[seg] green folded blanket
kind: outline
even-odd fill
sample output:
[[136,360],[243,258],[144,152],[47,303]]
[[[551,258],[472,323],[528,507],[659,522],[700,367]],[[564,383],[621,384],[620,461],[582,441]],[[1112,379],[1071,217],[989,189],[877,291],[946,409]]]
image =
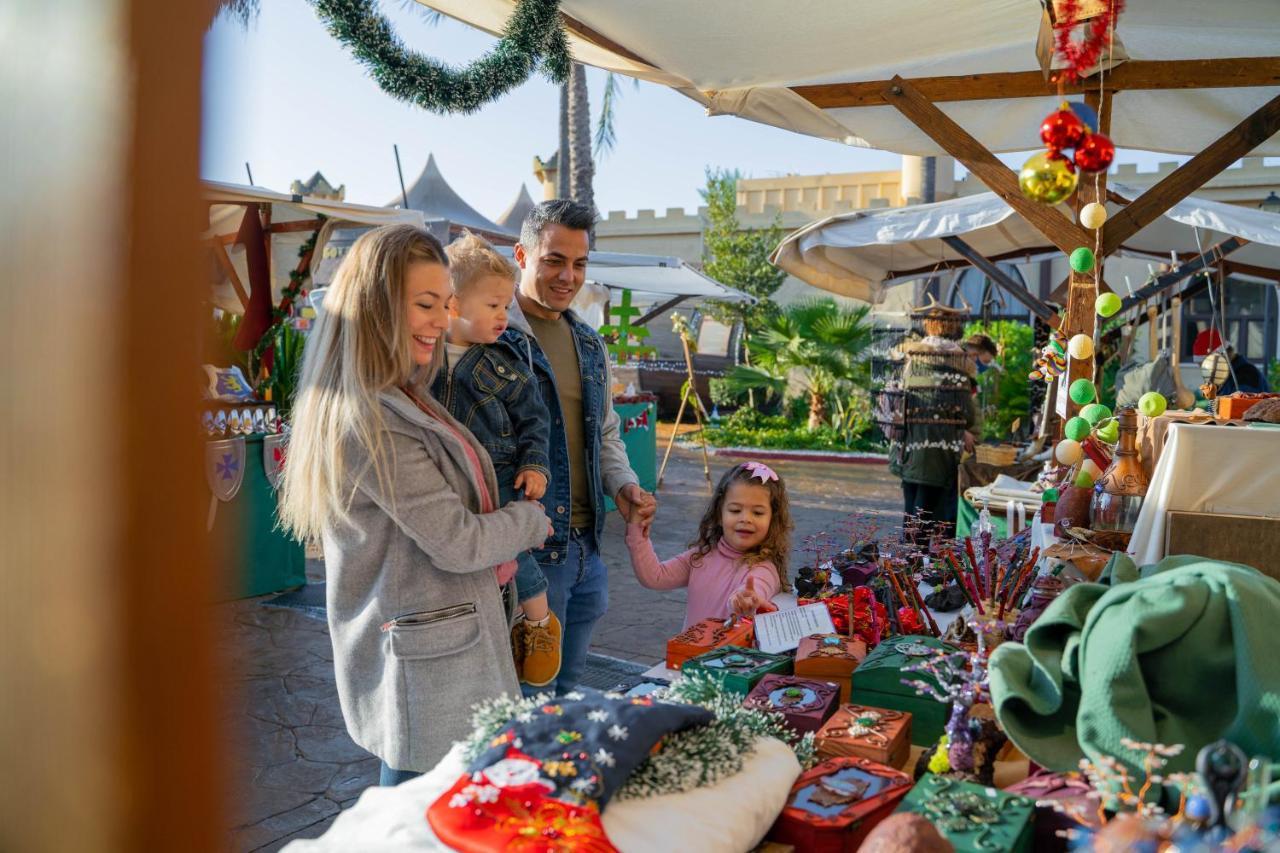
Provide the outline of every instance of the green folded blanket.
[[1263,755],[1280,762],[1280,583],[1249,567],[1197,557],[1170,557],[1140,570],[1121,554],[1104,570],[1103,583],[1074,585],[1057,598],[1028,631],[1022,644],[1004,643],[990,658],[990,687],[997,718],[1013,742],[1035,762],[1055,771],[1075,769],[1081,758],[1116,757],[1142,780],[1138,754],[1120,744],[1122,739],[1186,747],[1164,771],[1191,771],[1200,748],[1223,737],[1252,756]]

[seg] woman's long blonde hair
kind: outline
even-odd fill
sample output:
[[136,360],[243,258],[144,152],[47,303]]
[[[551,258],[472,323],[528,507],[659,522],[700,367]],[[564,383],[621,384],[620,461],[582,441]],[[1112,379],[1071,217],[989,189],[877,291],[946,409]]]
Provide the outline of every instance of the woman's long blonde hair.
[[369,231],[357,239],[340,266],[327,293],[318,321],[307,342],[292,414],[292,427],[281,486],[279,515],[281,526],[299,539],[318,538],[327,526],[348,520],[354,480],[367,472],[348,472],[346,453],[352,442],[367,452],[380,489],[386,494],[395,462],[387,459],[385,431],[378,395],[387,389],[411,383],[422,388],[430,383],[438,364],[440,347],[431,365],[420,370],[413,361],[405,321],[406,312],[405,275],[410,264],[423,262],[449,265],[440,241],[413,225],[393,225]]

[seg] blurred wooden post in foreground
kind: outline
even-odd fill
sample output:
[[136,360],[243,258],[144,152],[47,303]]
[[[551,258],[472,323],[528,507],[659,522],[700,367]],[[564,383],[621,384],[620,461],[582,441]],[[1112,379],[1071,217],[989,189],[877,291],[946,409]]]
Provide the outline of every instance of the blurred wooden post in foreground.
[[5,550],[0,597],[0,765],[6,769],[5,797],[0,798],[0,850],[213,850],[223,838],[222,746],[216,726],[218,685],[209,607],[215,587],[200,516],[205,498],[197,410],[198,345],[204,280],[196,239],[205,224],[198,194],[202,40],[213,4],[141,0],[23,0],[6,13],[5,130],[0,146],[6,198],[0,218],[6,264],[0,294],[2,454],[0,465],[0,539]]

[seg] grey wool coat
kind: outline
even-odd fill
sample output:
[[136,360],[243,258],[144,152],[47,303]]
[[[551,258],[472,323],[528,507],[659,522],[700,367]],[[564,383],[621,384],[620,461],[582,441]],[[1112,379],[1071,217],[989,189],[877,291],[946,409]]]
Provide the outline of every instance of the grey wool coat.
[[[387,495],[381,494],[366,452],[356,447],[348,452],[347,466],[355,493],[349,510],[353,524],[333,524],[323,535],[327,580],[327,606],[339,699],[352,740],[397,770],[428,771],[454,742],[470,732],[471,705],[506,694],[519,695],[509,638],[509,617],[492,567],[544,542],[549,522],[540,504],[523,500],[483,515],[472,469],[457,436],[421,411],[405,393],[394,388],[380,395],[393,469]],[[478,454],[491,496],[498,493],[491,462],[484,449],[425,392],[420,396],[440,420],[448,420]]]

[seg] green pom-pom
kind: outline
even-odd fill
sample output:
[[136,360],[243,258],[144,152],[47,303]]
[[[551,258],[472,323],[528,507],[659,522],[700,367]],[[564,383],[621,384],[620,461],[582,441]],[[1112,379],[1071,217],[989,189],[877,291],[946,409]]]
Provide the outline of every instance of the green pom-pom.
[[1082,406],[1087,404],[1093,402],[1096,396],[1096,391],[1093,384],[1089,379],[1082,378],[1074,381],[1069,388],[1069,395],[1071,400],[1078,405]]
[[1092,403],[1081,409],[1079,415],[1092,426],[1096,426],[1100,422],[1105,419],[1111,417],[1112,413],[1108,407],[1100,403]]
[[1117,313],[1122,306],[1122,300],[1118,295],[1112,292],[1107,292],[1099,295],[1095,301],[1095,309],[1097,314],[1105,318],[1111,317]]
[[1139,411],[1145,416],[1149,418],[1159,417],[1167,409],[1167,399],[1157,391],[1151,391],[1144,394],[1139,400]]
[[1105,424],[1105,426],[1099,428],[1097,432],[1097,438],[1101,441],[1107,444],[1113,444],[1117,443],[1119,435],[1118,421],[1112,420]]
[[1070,256],[1070,265],[1072,270],[1078,273],[1086,273],[1092,270],[1095,265],[1095,256],[1092,250],[1086,247],[1079,247],[1072,252]]
[[1092,428],[1090,422],[1084,418],[1078,416],[1070,419],[1066,424],[1064,430],[1066,437],[1076,441],[1081,441],[1089,435]]
[[1094,484],[1094,478],[1086,471],[1081,470],[1076,476],[1074,482],[1075,486],[1086,489],[1091,488]]

